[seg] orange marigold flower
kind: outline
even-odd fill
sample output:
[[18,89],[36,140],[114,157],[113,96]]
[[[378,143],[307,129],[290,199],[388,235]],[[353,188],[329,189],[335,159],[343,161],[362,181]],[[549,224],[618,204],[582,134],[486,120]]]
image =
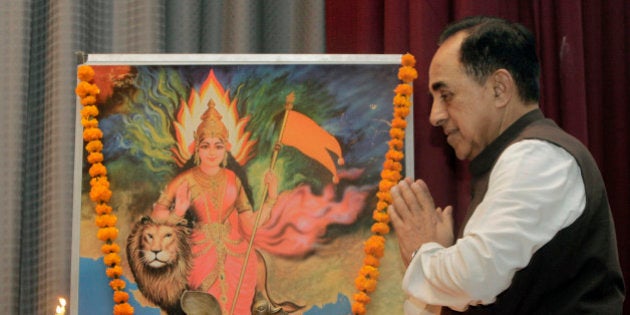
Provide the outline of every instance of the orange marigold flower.
[[89,118],[81,118],[81,123],[84,128],[97,128],[98,126],[98,121],[97,119]]
[[374,211],[373,214],[373,219],[377,222],[381,222],[387,224],[390,222],[390,218],[387,212],[383,211]]
[[379,182],[379,190],[382,191],[389,191],[396,183],[389,180],[386,180],[384,179]]
[[118,244],[114,243],[107,243],[102,245],[101,250],[104,254],[115,253],[119,253],[120,251],[120,247]]
[[105,228],[100,228],[97,233],[97,238],[102,241],[111,241],[117,238],[118,234],[118,229],[114,227],[109,227]]
[[124,280],[120,279],[114,279],[110,281],[110,288],[111,286],[113,290],[121,290],[125,288],[126,284]]
[[382,179],[385,179],[393,182],[397,182],[400,181],[401,177],[402,177],[400,173],[398,172],[386,169],[383,169],[380,174]]
[[81,98],[83,98],[90,94],[90,93],[92,90],[92,84],[91,84],[88,82],[84,81],[80,81],[75,89],[75,94]]
[[103,176],[107,175],[107,170],[105,166],[101,163],[95,163],[90,167],[89,172],[90,176],[93,177],[99,176]]
[[405,106],[410,103],[407,97],[403,95],[398,94],[394,96],[393,101],[393,105],[398,106]]
[[388,234],[390,230],[390,228],[388,224],[380,222],[377,222],[372,225],[371,230],[374,233],[382,235]]
[[388,152],[386,154],[386,158],[395,161],[399,161],[403,159],[404,158],[404,154],[402,152],[393,150],[388,150]]
[[404,139],[405,135],[405,133],[404,129],[396,128],[394,127],[390,129],[390,134],[391,138],[398,139]]
[[404,83],[397,85],[397,86],[394,90],[395,93],[398,94],[409,96],[413,93],[413,89],[412,85],[405,83]]
[[126,303],[122,303],[120,304],[116,304],[113,309],[113,314],[116,315],[133,315],[134,313],[134,309],[130,304]]
[[388,143],[389,147],[396,150],[402,150],[404,146],[404,142],[400,139],[391,139]]
[[376,193],[378,199],[388,203],[391,204],[392,202],[392,198],[390,193],[389,190],[383,191],[385,190],[381,190]]
[[405,53],[401,58],[401,62],[403,66],[410,67],[414,67],[416,63],[416,59],[415,58],[412,54],[408,53]]
[[379,258],[383,257],[385,249],[385,245],[384,241],[382,241],[376,238],[377,237],[383,238],[383,240],[384,240],[383,236],[379,235],[373,235],[365,242],[364,251],[367,255],[368,254],[372,255],[378,258]]
[[121,276],[123,272],[123,270],[121,266],[119,265],[115,265],[115,266],[107,268],[106,271],[106,275],[110,278],[117,278]]
[[87,96],[81,99],[81,101],[80,101],[83,106],[93,105],[96,104],[96,98],[97,97],[89,95],[91,96]]
[[121,303],[127,302],[129,298],[129,294],[126,292],[116,290],[118,291],[114,291],[113,298],[114,302],[118,304]]
[[359,273],[367,279],[378,279],[378,278],[380,274],[377,268],[372,266],[367,265],[363,265],[359,272]]
[[103,214],[108,214],[112,212],[113,210],[113,208],[109,205],[105,203],[100,203],[95,206],[95,212],[100,215]]
[[89,141],[101,139],[103,136],[103,132],[98,128],[84,128],[83,135],[83,137],[84,141],[88,142]]
[[95,72],[93,68],[91,66],[87,65],[80,65],[77,69],[77,77],[82,81],[90,81],[94,78]]
[[107,214],[103,214],[105,215],[100,215],[95,217],[95,225],[101,228],[108,227],[114,227],[117,221],[117,217],[115,215]]
[[97,185],[92,187],[89,193],[90,199],[95,202],[99,203],[100,202],[108,202],[110,199],[112,195],[112,191],[107,187]]
[[402,106],[394,109],[394,115],[400,117],[406,117],[408,116],[410,112],[410,108],[408,107],[402,107]]
[[365,315],[366,313],[366,308],[364,304],[362,303],[356,302],[352,304],[352,314],[355,315]]
[[364,292],[360,292],[353,295],[353,300],[364,304],[369,304],[371,300],[370,296],[369,296]]
[[[401,163],[399,162],[388,159],[386,159],[383,164],[383,168],[386,169],[388,169],[394,171],[401,172],[403,168]],[[394,141],[394,139],[390,140],[393,141]]]
[[82,118],[86,118],[94,117],[98,116],[99,112],[98,108],[94,105],[87,105],[89,106],[85,106],[81,109],[80,114]]
[[110,183],[108,180],[107,176],[99,176],[97,177],[93,177],[90,181],[90,185],[93,186],[101,186],[109,188],[110,187]]
[[103,145],[101,141],[99,140],[95,140],[88,142],[85,148],[87,152],[98,152],[102,151],[103,147]]
[[87,157],[87,161],[91,164],[99,163],[103,161],[104,157],[102,153],[98,152],[90,152]]
[[400,68],[399,67],[398,77],[401,81],[406,82],[410,82],[414,80],[418,77],[418,75],[417,70],[412,67],[404,66]]
[[365,256],[364,261],[364,265],[368,265],[372,266],[377,267],[380,265],[380,260],[376,257],[372,255],[369,254]]
[[407,121],[405,119],[398,117],[394,117],[392,120],[392,127],[395,128],[405,129],[407,125]]
[[384,201],[380,200],[379,200],[376,205],[376,211],[381,212],[386,210],[389,205],[390,204]]
[[105,265],[108,266],[113,266],[118,265],[121,263],[121,259],[120,255],[117,254],[119,253],[111,253],[104,255],[103,260]]

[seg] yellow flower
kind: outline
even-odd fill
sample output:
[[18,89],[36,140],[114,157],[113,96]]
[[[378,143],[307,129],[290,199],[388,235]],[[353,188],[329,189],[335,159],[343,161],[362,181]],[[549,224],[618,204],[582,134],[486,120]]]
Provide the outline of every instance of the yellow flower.
[[113,297],[114,302],[118,304],[121,303],[127,302],[129,298],[129,294],[127,292],[121,291],[115,291]]
[[387,224],[390,222],[390,218],[386,211],[374,211],[373,213],[373,217],[374,221],[379,222],[386,224]]
[[405,131],[402,129],[394,127],[392,127],[390,131],[390,134],[391,138],[398,139],[404,139],[405,135]]
[[407,106],[409,103],[409,101],[407,97],[399,94],[397,95],[395,95],[393,99],[393,104],[397,106]]
[[120,279],[114,279],[110,281],[110,286],[115,290],[121,290],[125,288],[126,284],[124,280]]
[[391,149],[398,150],[402,150],[404,146],[404,142],[400,139],[391,139],[388,143],[388,144]]
[[[383,168],[399,172],[401,172],[403,168],[401,163],[399,162],[387,159],[386,159],[384,163],[383,164]],[[392,142],[394,141],[393,139]]]
[[389,191],[396,183],[392,181],[384,179],[379,182],[379,190],[382,191]]
[[365,304],[356,302],[352,304],[352,314],[355,315],[362,315],[366,314],[366,311]]
[[380,261],[379,258],[369,254],[367,254],[364,259],[364,265],[367,265],[377,267],[380,265]]
[[109,227],[105,228],[100,228],[97,233],[97,238],[103,241],[110,241],[116,239],[118,235],[118,229],[114,227]]
[[123,273],[123,270],[121,266],[119,265],[115,265],[115,266],[107,268],[106,271],[106,275],[110,278],[116,278],[120,277]]
[[81,118],[81,123],[84,128],[94,128],[98,127],[98,120],[96,119],[85,118]]
[[119,253],[110,253],[105,255],[103,260],[105,265],[108,266],[112,266],[119,265],[121,262],[121,257],[117,254]]
[[412,67],[411,67],[404,66],[399,69],[398,76],[399,79],[404,82],[410,82],[414,80],[418,77],[418,74],[416,70]]
[[90,181],[90,185],[93,186],[100,186],[108,188],[110,187],[110,184],[107,177],[105,176],[99,176],[97,177],[93,177]]
[[94,105],[96,102],[96,98],[97,97],[89,95],[91,96],[87,96],[81,99],[81,103],[83,106]]
[[405,129],[407,125],[407,124],[406,120],[400,117],[394,117],[392,120],[392,128],[396,128]]
[[360,270],[360,275],[364,276],[367,279],[378,279],[378,278],[380,274],[377,268],[373,266],[365,265],[367,266],[363,266]]
[[404,84],[400,84],[394,89],[395,94],[399,94],[407,96],[410,96],[413,92],[413,88],[410,84],[402,83]]
[[87,152],[98,152],[102,151],[103,147],[103,145],[101,141],[99,140],[95,140],[88,142],[88,143],[85,148]]
[[372,225],[371,230],[373,233],[383,235],[388,234],[390,230],[390,228],[388,224],[380,222],[377,222]]
[[416,59],[415,58],[412,54],[408,53],[405,53],[401,58],[401,64],[406,67],[414,67],[416,63]]
[[77,77],[82,81],[90,81],[94,78],[95,72],[91,66],[87,65],[80,65],[77,70]]
[[407,117],[410,112],[410,108],[401,106],[394,109],[394,115],[400,117]]
[[84,141],[88,142],[93,140],[97,140],[102,139],[103,135],[102,131],[98,128],[84,128],[83,135],[83,137]]
[[386,154],[386,158],[395,161],[399,161],[403,159],[404,158],[404,154],[401,152],[393,150],[388,150]]
[[100,203],[95,206],[95,212],[100,215],[104,214],[108,214],[112,212],[113,208],[109,205],[104,203]]
[[376,193],[378,199],[381,200],[390,204],[392,203],[392,199],[391,195],[389,191],[382,191],[382,190]]
[[82,118],[88,118],[97,116],[99,113],[99,112],[98,108],[94,105],[87,105],[89,106],[85,106],[81,109],[80,114]]
[[92,165],[89,170],[89,173],[91,177],[103,176],[107,175],[107,170],[105,166],[101,163],[96,163]]
[[106,214],[102,215],[96,216],[95,221],[96,226],[100,227],[101,228],[110,227],[114,227],[117,221],[117,217],[114,215],[109,214]]
[[115,315],[130,315],[134,314],[134,309],[130,304],[126,303],[120,303],[122,304],[117,304],[114,306],[113,313]]
[[104,157],[102,153],[98,152],[90,152],[87,157],[87,161],[91,164],[99,163],[103,161]]
[[[380,258],[384,256],[385,245],[383,236],[379,235],[373,235],[365,242],[364,251],[365,253]],[[378,238],[382,238],[382,241]]]
[[102,202],[107,202],[111,199],[112,191],[107,187],[99,185],[95,185],[94,187],[93,185],[89,193],[89,195],[91,200],[97,203]]
[[364,292],[360,292],[353,295],[353,300],[364,304],[369,304],[369,303],[371,300],[371,298]]
[[101,250],[104,254],[115,253],[119,253],[120,251],[120,247],[118,244],[114,243],[107,243],[102,245]]

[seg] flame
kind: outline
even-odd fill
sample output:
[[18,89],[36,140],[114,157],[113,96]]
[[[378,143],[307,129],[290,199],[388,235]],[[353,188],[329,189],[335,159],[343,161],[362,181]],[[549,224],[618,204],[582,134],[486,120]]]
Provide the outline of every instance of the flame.
[[228,93],[218,81],[215,76],[214,71],[211,69],[209,75],[198,91],[192,88],[188,102],[181,101],[179,111],[176,116],[174,123],[176,147],[172,149],[175,156],[176,163],[181,167],[193,156],[194,150],[194,133],[201,122],[201,117],[207,108],[207,104],[211,99],[215,102],[217,111],[223,116],[222,121],[229,131],[228,140],[231,146],[231,153],[239,164],[243,165],[252,158],[253,148],[256,142],[255,140],[250,140],[251,133],[244,130],[250,120],[249,116],[240,119],[237,109],[237,99],[230,100]]

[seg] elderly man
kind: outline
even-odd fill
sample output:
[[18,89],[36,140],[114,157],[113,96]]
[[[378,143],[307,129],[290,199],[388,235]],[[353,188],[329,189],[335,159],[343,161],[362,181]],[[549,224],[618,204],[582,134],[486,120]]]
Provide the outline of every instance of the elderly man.
[[401,255],[406,269],[402,287],[408,295],[404,308],[406,314],[420,314],[435,309],[426,305],[444,306],[441,314],[454,312],[500,314],[620,314],[624,297],[624,285],[618,260],[614,227],[603,181],[595,162],[586,148],[544,116],[539,108],[539,67],[533,35],[523,26],[493,17],[471,17],[449,26],[441,35],[439,47],[432,60],[429,71],[429,89],[433,97],[430,119],[431,124],[442,129],[458,158],[470,160],[472,198],[462,231],[455,237],[453,230],[452,207],[436,207],[426,184],[421,180],[405,179],[391,189],[393,200],[389,213],[399,241]]

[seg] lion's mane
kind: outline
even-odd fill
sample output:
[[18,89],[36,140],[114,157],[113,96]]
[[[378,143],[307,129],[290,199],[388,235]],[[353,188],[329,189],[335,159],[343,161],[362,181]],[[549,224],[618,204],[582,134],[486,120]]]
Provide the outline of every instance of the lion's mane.
[[[156,220],[145,216],[136,222],[127,240],[127,255],[130,268],[140,291],[148,300],[162,308],[169,314],[183,314],[180,305],[180,297],[183,291],[187,289],[187,279],[192,263],[192,254],[188,239],[191,232],[191,227],[186,220]],[[148,257],[153,256],[157,257],[156,250],[163,251],[168,258],[158,263],[164,265],[156,267]],[[169,238],[174,238],[164,246],[166,242],[161,237],[152,234],[167,233]],[[148,242],[158,242],[158,244],[153,244],[148,248]]]

